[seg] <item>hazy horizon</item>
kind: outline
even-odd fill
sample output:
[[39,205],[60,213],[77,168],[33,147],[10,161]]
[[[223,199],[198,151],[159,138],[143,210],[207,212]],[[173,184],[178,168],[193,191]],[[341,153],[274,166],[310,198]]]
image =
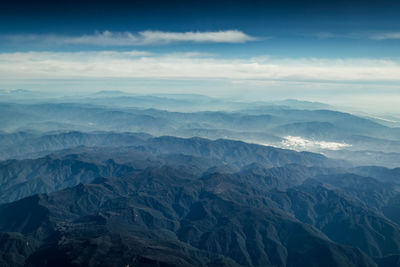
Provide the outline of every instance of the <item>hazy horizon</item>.
[[33,4],[28,1],[7,1],[0,12],[0,89],[22,89],[60,93],[78,93],[106,90],[118,90],[141,94],[175,93],[201,94],[213,97],[233,98],[251,101],[262,99],[266,101],[290,98],[322,102],[337,106],[350,107],[373,113],[399,113],[400,91],[400,56],[398,48],[400,41],[399,17],[396,11],[400,6],[397,1],[340,1],[306,2],[286,1],[278,3],[267,1],[238,1],[234,5],[224,1],[200,3],[181,1],[166,4],[160,1],[151,1],[147,3],[123,1],[113,4],[98,0],[94,6],[90,1],[61,3],[55,5],[47,1],[40,1]]

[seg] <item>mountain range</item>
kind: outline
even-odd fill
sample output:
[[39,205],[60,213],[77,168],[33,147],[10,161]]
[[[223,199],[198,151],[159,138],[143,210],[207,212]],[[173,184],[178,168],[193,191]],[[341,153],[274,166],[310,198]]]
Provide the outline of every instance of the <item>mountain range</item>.
[[[1,103],[0,166],[0,266],[294,266],[366,266],[383,267],[400,266],[400,141],[399,128],[381,124],[368,118],[337,111],[332,106],[316,103],[288,100],[275,103],[237,103],[228,110],[223,107],[231,102],[194,95],[125,96],[123,92],[101,92],[78,100],[71,97],[54,101],[35,100],[32,96],[23,97],[26,92],[18,90]],[[221,110],[189,110],[190,104],[201,102],[195,109],[207,104],[219,106]]]

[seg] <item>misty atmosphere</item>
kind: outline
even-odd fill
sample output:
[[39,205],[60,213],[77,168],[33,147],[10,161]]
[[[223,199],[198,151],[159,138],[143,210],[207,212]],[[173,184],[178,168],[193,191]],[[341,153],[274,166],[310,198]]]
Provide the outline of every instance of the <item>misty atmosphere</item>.
[[0,267],[168,266],[357,267],[400,267],[400,29],[400,3],[393,1],[219,1],[59,1],[5,1],[0,11]]

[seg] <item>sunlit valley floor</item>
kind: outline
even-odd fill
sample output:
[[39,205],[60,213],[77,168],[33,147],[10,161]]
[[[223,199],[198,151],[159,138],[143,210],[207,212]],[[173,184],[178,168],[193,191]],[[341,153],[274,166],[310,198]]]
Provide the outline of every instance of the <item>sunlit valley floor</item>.
[[366,115],[345,112],[327,104],[295,100],[248,102],[219,99],[198,95],[139,95],[107,91],[76,97],[44,97],[29,91],[0,91],[0,262],[0,266],[400,266],[400,124],[396,116]]

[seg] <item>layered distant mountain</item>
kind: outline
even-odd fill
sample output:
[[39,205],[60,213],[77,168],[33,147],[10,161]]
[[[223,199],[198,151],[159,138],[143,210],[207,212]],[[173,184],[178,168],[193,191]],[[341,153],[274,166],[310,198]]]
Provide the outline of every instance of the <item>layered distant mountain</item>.
[[214,99],[197,95],[173,95],[139,96],[107,91],[79,98],[36,98],[24,91],[5,92],[0,108],[0,266],[301,266],[364,266],[385,267],[400,266],[400,141],[399,128],[381,124],[376,120],[336,111],[334,107],[318,103],[289,100],[274,102],[245,103]]
[[[211,139],[230,139],[291,149],[323,153],[331,157],[348,160],[357,165],[380,165],[393,168],[399,166],[400,150],[400,129],[394,120],[375,119],[371,116],[358,116],[344,112],[336,111],[334,107],[320,103],[292,100],[250,103],[211,98],[198,95],[133,95],[120,92],[102,92],[82,97],[61,97],[35,98],[29,92],[19,91],[5,94],[4,102],[0,103],[0,116],[1,120],[0,131],[15,135],[77,131],[94,132],[98,131],[127,132],[141,132],[156,136],[201,137]],[[14,137],[1,136],[9,139]],[[3,159],[9,158],[3,155]]]

